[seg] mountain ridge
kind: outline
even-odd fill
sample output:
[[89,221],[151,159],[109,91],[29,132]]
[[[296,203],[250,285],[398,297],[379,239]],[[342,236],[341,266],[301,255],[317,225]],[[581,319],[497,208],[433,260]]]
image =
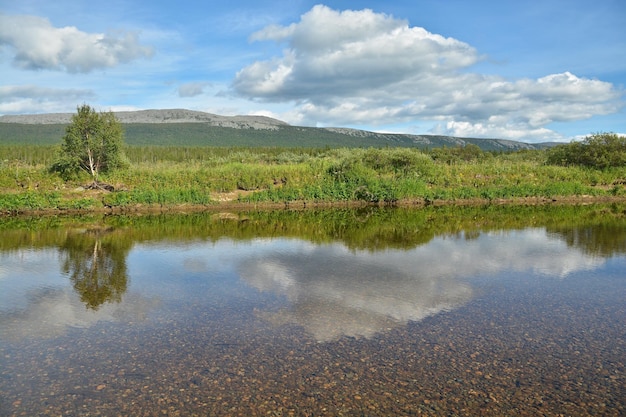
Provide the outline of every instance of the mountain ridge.
[[[460,147],[472,144],[489,151],[511,151],[529,149],[541,149],[555,145],[551,143],[534,144],[518,141],[493,138],[465,138],[441,135],[423,135],[396,133],[382,133],[350,128],[334,127],[313,127],[295,126],[271,117],[250,115],[224,116],[198,111],[182,109],[154,109],[146,110],[113,112],[125,127],[127,143],[145,145],[222,146],[341,147],[371,147],[399,146],[425,148],[448,147]],[[0,143],[52,143],[62,137],[62,126],[69,124],[74,113],[48,113],[27,115],[8,115],[0,116]]]
[[[122,124],[137,123],[207,123],[213,126],[240,128],[267,129],[274,130],[278,126],[287,126],[287,123],[270,117],[253,115],[245,116],[241,115],[231,116],[223,116],[205,112],[182,109],[151,109],[147,110],[127,111],[112,112]],[[41,124],[69,124],[74,113],[49,113],[45,114],[15,115],[6,115],[0,116],[0,123]]]

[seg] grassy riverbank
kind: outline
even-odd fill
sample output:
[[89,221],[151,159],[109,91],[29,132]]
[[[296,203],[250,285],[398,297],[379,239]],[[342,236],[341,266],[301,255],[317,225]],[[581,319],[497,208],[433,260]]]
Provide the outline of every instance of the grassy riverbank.
[[546,151],[526,151],[496,154],[482,151],[476,147],[423,151],[407,148],[364,149],[360,148],[342,149],[171,147],[164,146],[126,147],[126,153],[131,163],[129,168],[102,175],[100,181],[108,189],[91,189],[86,186],[92,181],[86,176],[64,180],[58,174],[50,173],[49,168],[55,157],[55,148],[51,146],[0,146],[0,212],[8,213],[37,210],[133,210],[171,208],[184,206],[209,207],[230,204],[329,204],[333,203],[396,204],[407,202],[440,203],[462,203],[470,201],[517,201],[551,199],[626,199],[626,168],[597,169],[582,167],[562,167],[548,164]]

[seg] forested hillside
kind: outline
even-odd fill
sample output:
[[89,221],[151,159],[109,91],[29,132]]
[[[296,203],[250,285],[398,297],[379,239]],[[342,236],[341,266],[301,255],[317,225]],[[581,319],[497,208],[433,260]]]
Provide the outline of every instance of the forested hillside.
[[[477,145],[483,150],[508,151],[512,150],[544,148],[550,144],[534,144],[496,139],[483,139],[428,135],[388,134],[349,129],[301,127],[285,125],[269,129],[225,127],[196,122],[186,123],[123,123],[125,131],[125,142],[129,145],[198,146],[277,147],[415,147],[419,148],[456,147],[471,144]],[[5,144],[51,145],[60,143],[66,124],[42,124],[4,123],[0,122],[0,145]]]

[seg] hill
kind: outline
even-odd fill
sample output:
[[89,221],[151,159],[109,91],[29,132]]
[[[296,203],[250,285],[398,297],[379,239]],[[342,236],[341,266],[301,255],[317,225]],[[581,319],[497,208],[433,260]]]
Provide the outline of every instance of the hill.
[[[227,127],[243,129],[275,129],[279,126],[287,126],[288,124],[279,120],[263,116],[222,116],[204,112],[181,109],[167,109],[163,110],[149,110],[114,112],[117,119],[124,124],[140,124],[144,123],[151,124],[180,123],[204,123],[212,126]],[[0,116],[0,123],[10,123],[44,125],[69,124],[74,113],[52,113],[50,114],[18,115],[8,115]]]
[[[434,135],[390,134],[343,128],[321,128],[293,126],[279,120],[263,116],[221,116],[202,112],[180,109],[166,109],[114,113],[124,126],[126,134],[126,143],[130,145],[197,146],[284,147],[415,147],[419,148],[454,147],[474,144],[484,150],[497,151],[507,151],[544,148],[551,144],[535,144],[499,139],[464,138]],[[48,145],[60,143],[65,127],[71,120],[72,113],[0,116],[0,144],[41,144]]]

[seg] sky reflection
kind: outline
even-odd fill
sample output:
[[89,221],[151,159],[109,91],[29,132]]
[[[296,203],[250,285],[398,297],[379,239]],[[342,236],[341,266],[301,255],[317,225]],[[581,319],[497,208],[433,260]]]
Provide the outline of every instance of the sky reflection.
[[528,229],[521,231],[486,233],[475,239],[466,239],[462,236],[435,238],[428,244],[409,251],[391,250],[372,253],[368,251],[351,251],[338,244],[318,247],[306,253],[286,253],[278,251],[242,261],[240,265],[240,276],[253,287],[285,296],[291,305],[278,312],[263,313],[263,317],[278,325],[288,323],[301,325],[319,341],[328,341],[344,336],[369,337],[381,331],[461,306],[472,298],[473,291],[468,281],[474,277],[491,276],[495,278],[510,271],[531,273],[562,278],[575,271],[590,270],[602,264],[604,260],[582,254],[561,241],[549,238],[543,229]]
[[86,328],[98,322],[134,322],[144,320],[150,313],[165,314],[184,305],[227,305],[236,307],[244,298],[249,302],[271,295],[281,299],[282,307],[269,311],[256,307],[257,315],[276,325],[292,324],[301,326],[318,341],[331,341],[343,336],[370,337],[379,332],[462,306],[473,298],[472,279],[489,277],[499,279],[513,272],[526,272],[544,277],[564,278],[573,272],[594,270],[606,262],[606,258],[586,254],[539,228],[484,233],[474,236],[461,235],[437,237],[426,244],[410,250],[385,250],[376,252],[350,249],[340,243],[317,245],[305,240],[283,238],[240,241],[222,239],[215,242],[196,240],[181,242],[165,241],[132,245],[125,260],[129,285],[119,302],[106,302],[96,310],[88,310],[73,289],[67,274],[63,273],[59,253],[51,249],[0,252],[0,332],[2,340],[57,336],[70,327]]
[[137,294],[129,294],[123,303],[111,303],[105,304],[96,311],[86,308],[77,295],[69,286],[64,288],[42,288],[28,292],[27,297],[29,302],[26,308],[7,311],[0,311],[0,328],[3,340],[20,340],[32,338],[50,338],[63,335],[69,327],[78,328],[87,328],[99,322],[134,322],[144,320],[149,312],[159,305],[158,299],[146,299]]
[[402,259],[396,259],[395,252],[351,253],[339,245],[321,246],[305,256],[279,253],[261,258],[251,259],[241,264],[241,277],[252,286],[262,291],[272,291],[286,296],[291,306],[279,312],[264,315],[269,321],[279,324],[290,322],[304,326],[318,341],[328,341],[342,336],[369,337],[384,329],[406,323],[410,320],[419,320],[443,310],[451,309],[471,299],[472,290],[468,285],[447,276],[430,275],[414,262],[409,253],[404,251]]

